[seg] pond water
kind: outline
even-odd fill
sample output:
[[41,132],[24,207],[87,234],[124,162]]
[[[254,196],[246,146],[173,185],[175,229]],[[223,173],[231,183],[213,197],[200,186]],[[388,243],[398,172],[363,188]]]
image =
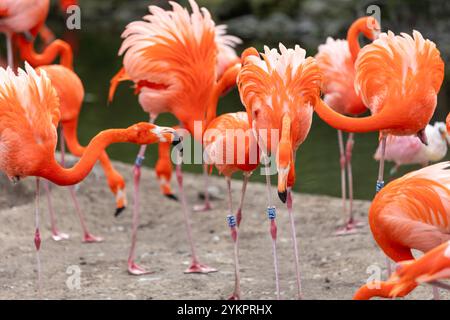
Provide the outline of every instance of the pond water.
[[[121,58],[117,57],[117,52],[121,42],[120,35],[123,27],[99,29],[93,26],[84,26],[82,30],[78,32],[78,42],[80,50],[77,54],[75,62],[75,69],[83,81],[87,95],[85,103],[80,114],[79,129],[79,138],[82,144],[87,144],[92,137],[101,130],[114,127],[126,127],[136,122],[148,120],[148,115],[142,111],[131,88],[131,83],[124,83],[120,85],[113,103],[109,106],[106,104],[110,78],[121,68]],[[300,192],[340,196],[340,170],[336,130],[327,125],[314,115],[312,128],[308,138],[299,149],[297,155],[297,179],[295,190]],[[374,195],[375,183],[379,164],[373,160],[373,154],[378,144],[378,133],[356,134],[353,158],[353,165],[355,198],[364,199],[371,199]],[[111,158],[129,163],[133,163],[139,147],[131,144],[117,144],[108,148],[108,152]],[[236,88],[220,101],[218,109],[219,114],[243,110]],[[148,149],[145,165],[151,167],[155,164],[157,154],[155,145]],[[156,122],[161,125],[173,125],[177,123],[176,119],[170,115],[161,115]],[[447,112],[445,107],[440,106],[435,119],[443,121]],[[201,165],[185,165],[184,170],[192,172],[201,172]],[[400,170],[395,177],[418,167],[405,167]],[[252,181],[264,181],[264,177],[256,173],[252,176]],[[261,50],[263,44],[252,44]],[[391,166],[389,163],[386,168],[386,176]],[[277,179],[273,178],[273,184]],[[385,180],[393,179],[389,177]]]

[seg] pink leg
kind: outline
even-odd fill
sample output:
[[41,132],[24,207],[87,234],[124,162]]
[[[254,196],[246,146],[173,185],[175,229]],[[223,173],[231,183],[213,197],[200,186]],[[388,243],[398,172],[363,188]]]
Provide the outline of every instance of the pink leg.
[[276,243],[277,235],[276,214],[276,208],[272,204],[271,187],[270,170],[270,166],[268,158],[267,160],[267,164],[265,168],[267,194],[268,202],[267,213],[270,223],[270,233],[272,241],[272,248],[274,265],[275,279],[277,300],[280,300],[280,293],[279,278],[278,263]]
[[212,210],[212,206],[210,202],[210,196],[208,190],[209,185],[209,181],[208,166],[204,164],[203,169],[203,173],[205,185],[204,195],[205,197],[204,204],[194,206],[193,210],[196,212],[203,212],[207,211]]
[[134,183],[134,204],[133,208],[132,229],[132,234],[130,251],[128,261],[128,272],[132,275],[142,275],[151,273],[138,265],[134,263],[135,257],[135,252],[137,237],[137,232],[139,224],[140,208],[139,197],[139,190],[142,164],[144,159],[147,146],[146,145],[142,145],[139,152],[135,162],[135,165],[133,169]]
[[[99,242],[103,241],[103,238],[92,235],[88,230],[84,215],[81,210],[75,191],[74,186],[68,186],[69,191],[75,207],[76,212],[80,221],[81,226],[83,231],[83,236],[82,243],[92,243]],[[60,130],[60,134],[61,140],[60,139],[61,157],[61,164],[64,168],[65,162],[65,144],[63,132],[63,128],[61,126]]]
[[[347,211],[346,187],[346,167],[347,159],[344,144],[343,134],[341,130],[338,130],[338,139],[340,156],[341,178],[341,189],[343,208],[344,221],[347,221],[349,215]],[[347,222],[344,227],[338,229],[334,234],[338,236],[354,233],[354,230],[348,230]]]
[[231,185],[231,180],[228,176],[226,179],[227,183],[228,199],[228,209],[229,213],[227,219],[228,225],[230,229],[231,237],[234,243],[234,251],[235,273],[235,287],[233,293],[229,298],[229,300],[240,300],[241,295],[240,284],[240,280],[239,257],[239,252],[238,247],[239,243],[237,226],[237,222],[235,217],[233,214],[232,204]]
[[191,257],[192,261],[190,267],[184,273],[208,273],[215,272],[218,270],[205,265],[200,263],[197,256],[191,230],[190,215],[183,187],[183,178],[181,168],[181,160],[179,165],[178,163],[176,169],[176,176],[179,189],[179,193],[183,209],[184,220],[188,238],[191,250]]
[[[378,193],[384,186],[384,163],[386,144],[386,136],[383,134],[381,134],[381,142],[380,140],[381,148],[381,154],[380,158],[379,167],[378,177],[376,185],[376,192]],[[386,256],[386,261],[387,267],[388,277],[390,277],[392,273],[391,263],[389,257]]]
[[239,207],[236,214],[237,225],[239,228],[242,220],[242,211],[244,200],[248,182],[252,172],[244,172],[243,177],[243,182],[242,186],[241,197]]
[[56,218],[51,198],[51,193],[49,185],[49,181],[45,180],[44,181],[44,188],[46,192],[47,199],[51,225],[52,237],[55,241],[59,241],[69,239],[69,235],[68,234],[59,232],[59,231],[56,225]]
[[291,188],[288,188],[287,201],[287,208],[290,220],[291,229],[291,233],[293,245],[295,264],[296,275],[297,281],[298,295],[298,299],[302,299],[302,292],[301,279],[299,261],[298,247],[297,240],[296,232],[295,223],[292,211],[293,203],[292,197]]
[[38,294],[41,299],[42,296],[42,288],[41,265],[40,254],[41,238],[40,231],[39,210],[40,202],[39,204],[40,186],[40,181],[38,177],[36,179],[36,186],[35,209],[35,233],[34,242],[36,250],[37,271],[38,275]]
[[6,33],[7,51],[7,59],[8,67],[11,67],[9,68],[14,69],[14,59],[12,43],[12,34],[10,33]]
[[433,292],[433,300],[440,300],[440,295],[439,288],[437,286],[433,286],[432,288]]
[[[133,207],[132,228],[132,232],[131,245],[128,260],[128,270],[129,274],[138,276],[153,273],[146,270],[134,262],[135,258],[135,253],[137,238],[137,232],[139,224],[140,216],[140,193],[139,195],[140,187],[141,169],[145,156],[147,145],[142,145],[136,158],[135,163],[133,170],[134,184],[134,202]],[[153,124],[156,120],[157,116],[155,115],[150,115],[149,123]]]

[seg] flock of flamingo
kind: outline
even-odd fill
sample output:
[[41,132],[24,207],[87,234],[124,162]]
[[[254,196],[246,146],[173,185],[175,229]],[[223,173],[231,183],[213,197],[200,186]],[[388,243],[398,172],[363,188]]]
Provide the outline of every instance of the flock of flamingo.
[[[209,160],[226,179],[228,194],[227,221],[234,246],[235,288],[230,299],[240,299],[239,230],[248,179],[261,162],[267,169],[267,215],[272,246],[277,299],[280,295],[278,271],[276,210],[272,196],[268,157],[275,156],[278,180],[277,189],[279,198],[286,205],[290,220],[298,299],[303,297],[296,231],[293,213],[292,188],[295,182],[295,160],[297,150],[308,136],[314,111],[329,125],[337,129],[340,155],[344,226],[336,231],[337,235],[353,234],[364,224],[353,217],[352,151],[355,133],[379,131],[380,145],[374,157],[380,161],[376,195],[370,207],[369,222],[374,239],[386,256],[397,263],[388,280],[365,283],[355,294],[354,299],[405,297],[423,282],[437,288],[450,289],[442,280],[450,278],[450,161],[426,166],[443,158],[447,150],[449,122],[429,125],[437,104],[437,96],[444,78],[444,63],[435,44],[416,31],[397,35],[390,31],[382,34],[380,24],[372,17],[360,17],[349,28],[346,40],[327,38],[314,58],[298,45],[289,49],[280,43],[278,48],[264,47],[264,53],[248,47],[239,57],[234,49],[242,40],[227,33],[225,25],[216,25],[207,9],[199,7],[194,0],[189,0],[190,9],[171,1],[169,10],[149,5],[149,13],[142,20],[131,22],[122,34],[123,42],[118,55],[123,57],[123,67],[111,80],[109,99],[113,99],[115,90],[121,81],[132,81],[141,106],[149,115],[149,120],[123,129],[110,129],[98,133],[87,146],[81,146],[77,138],[77,123],[84,96],[83,84],[74,71],[72,47],[62,40],[55,40],[45,24],[50,5],[48,0],[1,0],[0,5],[0,32],[6,35],[8,68],[0,68],[0,169],[13,182],[29,176],[36,177],[35,244],[37,256],[38,286],[42,286],[39,253],[41,243],[39,201],[40,179],[44,181],[51,219],[53,240],[67,239],[68,235],[58,230],[51,202],[49,182],[62,186],[73,186],[88,175],[97,161],[101,163],[109,187],[116,200],[116,216],[127,206],[125,183],[122,175],[114,169],[104,149],[112,143],[132,143],[141,145],[134,167],[133,226],[127,272],[133,275],[147,274],[146,270],[134,262],[140,210],[140,177],[147,144],[159,143],[159,158],[155,169],[163,195],[181,203],[192,260],[186,273],[207,273],[218,271],[200,262],[191,231],[190,211],[183,187],[183,175],[180,162],[176,164],[175,174],[178,187],[178,196],[172,192],[170,185],[173,169],[170,154],[172,144],[178,157],[182,157],[182,128],[203,145]],[[217,115],[218,100],[236,84],[244,108],[242,112]],[[397,165],[417,163],[425,167],[384,185],[384,161],[393,161]],[[231,177],[236,171],[243,174],[242,194],[237,209],[232,208]],[[89,233],[73,187],[69,187],[83,231],[83,242],[96,242],[104,240]],[[224,147],[235,140],[228,132],[240,129],[251,132],[229,157]],[[179,126],[172,128],[154,125],[160,113],[172,113],[179,121]],[[205,203],[193,210],[210,210],[211,206],[208,191],[208,165],[204,164]],[[65,143],[71,153],[81,159],[70,169],[64,166]],[[35,50],[37,36],[42,38],[45,47],[41,53]],[[54,158],[58,137],[61,149],[60,163]],[[361,48],[358,38],[361,33],[371,42]],[[78,1],[60,1],[63,10]],[[425,254],[417,259],[410,253],[414,248]],[[277,130],[277,135],[262,136],[264,131]],[[202,124],[202,131],[193,130],[196,122]],[[359,117],[369,109],[371,116]],[[254,150],[258,150],[256,159],[251,159]],[[349,133],[345,144],[343,132]],[[207,134],[214,128],[214,135]]]

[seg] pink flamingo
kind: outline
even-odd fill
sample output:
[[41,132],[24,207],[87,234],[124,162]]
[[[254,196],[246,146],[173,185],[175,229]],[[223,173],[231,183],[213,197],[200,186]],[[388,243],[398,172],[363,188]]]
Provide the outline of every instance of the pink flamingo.
[[[316,59],[324,75],[322,86],[322,91],[324,94],[324,101],[332,108],[339,113],[349,115],[356,116],[368,111],[360,96],[355,90],[354,83],[356,73],[354,65],[360,50],[358,39],[359,34],[361,33],[371,40],[375,39],[380,31],[380,27],[376,19],[372,17],[363,17],[356,20],[349,29],[347,36],[347,40],[335,40],[329,36],[326,43],[319,46]],[[336,232],[337,235],[342,235],[355,233],[358,226],[362,226],[362,223],[355,221],[353,213],[353,181],[351,160],[354,143],[354,133],[349,133],[345,149],[342,130],[338,130],[338,139],[340,155],[341,177],[341,189],[343,204],[344,217],[346,220],[345,226]],[[346,170],[347,174],[349,193],[349,206],[347,212],[346,189]]]
[[[118,55],[124,55],[123,68],[111,81],[110,100],[113,96],[115,89],[120,81],[131,80],[135,83],[140,105],[149,114],[152,124],[160,113],[169,112],[175,115],[184,127],[193,135],[194,131],[194,123],[198,121],[203,123],[203,129],[215,117],[218,99],[220,95],[235,84],[237,73],[240,67],[239,61],[233,48],[241,40],[226,34],[226,26],[216,26],[206,8],[200,9],[194,0],[190,0],[192,14],[175,2],[171,2],[172,10],[166,11],[156,6],[149,6],[150,14],[144,17],[142,21],[136,21],[129,24],[122,35],[124,40]],[[133,235],[128,264],[128,270],[130,274],[138,275],[148,273],[134,262],[137,225],[139,221],[139,193],[140,173],[147,146],[142,146],[138,154],[134,169],[134,186]],[[185,272],[208,273],[216,270],[199,263],[191,233],[189,215],[184,195],[180,193],[188,238],[191,246],[192,264]],[[177,179],[181,193],[183,193],[181,167],[177,165]],[[197,140],[202,141],[202,136],[194,136]],[[205,206],[209,206],[207,197]]]
[[[225,114],[217,117],[209,124],[204,136],[205,155],[207,155],[209,164],[215,165],[219,172],[224,175],[227,183],[228,199],[228,213],[227,220],[231,233],[231,237],[234,243],[235,279],[235,287],[233,293],[229,299],[234,300],[239,300],[241,296],[240,281],[239,258],[239,250],[238,246],[239,242],[237,229],[240,225],[242,217],[242,211],[244,199],[248,181],[252,173],[259,164],[258,151],[255,138],[251,132],[247,114],[243,112]],[[235,216],[233,211],[231,191],[231,175],[239,170],[243,172],[243,179],[241,197],[238,209]]]
[[[406,136],[388,136],[386,140],[385,160],[390,161],[395,163],[395,165],[391,170],[391,174],[395,173],[401,165],[419,164],[425,167],[431,162],[439,162],[447,155],[447,146],[450,142],[450,138],[447,132],[445,123],[441,122],[437,122],[433,125],[426,125],[425,132],[429,144],[424,145],[416,135]],[[375,160],[379,161],[381,157],[381,149],[379,146],[374,156]]]

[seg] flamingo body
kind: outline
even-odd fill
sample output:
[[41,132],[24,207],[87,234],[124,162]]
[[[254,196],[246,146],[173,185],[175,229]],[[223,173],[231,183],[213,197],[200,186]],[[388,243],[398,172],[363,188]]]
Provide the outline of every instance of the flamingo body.
[[[426,164],[430,162],[437,162],[442,160],[447,154],[447,147],[448,141],[445,124],[441,122],[437,122],[433,125],[427,125],[425,131],[429,145],[424,145],[416,135],[408,136],[388,136],[386,142],[386,148],[385,159],[388,161],[394,162],[397,166],[413,164]],[[379,147],[374,156],[375,160],[380,160],[380,155],[381,151]]]
[[326,43],[319,46],[318,53],[315,57],[318,64],[323,73],[322,91],[324,94],[324,101],[338,113],[350,115],[358,115],[368,110],[355,90],[354,83],[356,74],[354,62],[349,49],[349,45],[347,40],[334,39],[330,37],[326,39]]
[[48,14],[49,6],[49,0],[3,0],[0,4],[0,33],[20,33],[31,30],[35,27],[44,23]]

